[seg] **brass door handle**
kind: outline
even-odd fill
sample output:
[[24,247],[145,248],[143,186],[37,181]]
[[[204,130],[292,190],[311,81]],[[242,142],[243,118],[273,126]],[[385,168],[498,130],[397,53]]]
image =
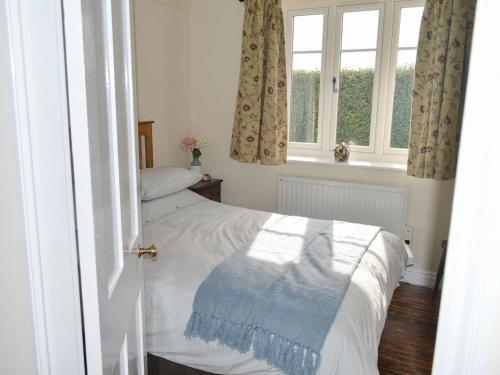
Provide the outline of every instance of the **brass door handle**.
[[157,249],[155,244],[152,244],[152,245],[146,248],[144,247],[140,247],[137,249],[135,249],[132,251],[138,255],[138,257],[142,257],[144,255],[149,255],[153,258],[155,258],[157,255]]

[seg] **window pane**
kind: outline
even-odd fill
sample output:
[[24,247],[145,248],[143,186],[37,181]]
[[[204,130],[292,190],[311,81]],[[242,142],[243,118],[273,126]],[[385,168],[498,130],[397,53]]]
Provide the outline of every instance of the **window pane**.
[[293,70],[319,71],[321,70],[321,66],[322,60],[321,62],[322,53],[302,53],[300,54],[293,54]]
[[298,142],[317,143],[318,139],[318,122],[321,68],[322,53],[312,53],[310,54],[294,54],[293,59],[292,71],[290,119],[290,130],[289,138],[290,142]]
[[344,142],[352,145],[369,146],[370,138],[371,119],[373,90],[376,56],[376,51],[371,52],[346,52],[341,54],[341,65],[338,112],[337,123],[337,143]]
[[349,49],[375,49],[377,45],[379,10],[371,10],[369,11],[365,11],[347,12],[343,14],[342,35],[342,50]]
[[306,16],[295,16],[294,19],[293,46],[293,51],[322,51],[323,21],[323,15],[308,15]]
[[408,146],[411,115],[412,99],[413,81],[416,56],[416,50],[403,50],[398,52],[398,56],[395,81],[395,86],[393,107],[390,148],[407,148]]
[[400,29],[399,42],[399,47],[417,47],[421,20],[423,11],[423,7],[413,7],[409,8],[403,8],[401,11]]

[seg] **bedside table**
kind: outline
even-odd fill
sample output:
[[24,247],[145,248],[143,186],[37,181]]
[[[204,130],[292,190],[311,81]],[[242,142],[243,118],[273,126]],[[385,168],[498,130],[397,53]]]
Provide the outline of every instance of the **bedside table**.
[[206,198],[214,201],[221,202],[221,183],[224,181],[220,179],[212,179],[208,181],[201,181],[196,184],[189,187],[188,189]]

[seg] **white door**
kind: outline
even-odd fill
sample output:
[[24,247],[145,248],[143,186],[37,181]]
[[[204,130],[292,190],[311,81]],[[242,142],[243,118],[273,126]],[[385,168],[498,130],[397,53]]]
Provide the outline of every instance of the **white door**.
[[143,319],[143,259],[137,256],[137,249],[141,244],[141,231],[137,149],[137,124],[134,94],[132,0],[63,0],[68,88],[75,191],[77,231],[81,276],[81,288],[87,370],[88,374],[144,374]]

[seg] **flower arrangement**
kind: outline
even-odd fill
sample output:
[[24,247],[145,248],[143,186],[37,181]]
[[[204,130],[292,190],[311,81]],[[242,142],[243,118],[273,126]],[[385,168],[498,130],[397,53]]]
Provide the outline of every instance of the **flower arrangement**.
[[197,172],[202,173],[202,166],[199,160],[200,156],[202,155],[201,150],[208,145],[207,137],[201,136],[196,137],[185,137],[180,146],[182,150],[187,151],[191,151],[193,159],[191,163],[190,169]]
[[180,146],[182,150],[187,151],[191,151],[194,160],[198,158],[202,155],[201,150],[201,149],[205,148],[208,144],[207,138],[203,136],[200,136],[196,137],[185,137]]

